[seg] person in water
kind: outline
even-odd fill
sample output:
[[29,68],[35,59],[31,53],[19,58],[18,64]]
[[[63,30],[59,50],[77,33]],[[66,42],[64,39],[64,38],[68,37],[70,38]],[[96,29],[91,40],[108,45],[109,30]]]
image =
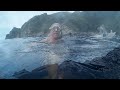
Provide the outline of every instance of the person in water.
[[[45,43],[54,43],[58,42],[58,40],[62,38],[62,32],[61,25],[59,23],[56,23],[52,24],[50,28],[49,27],[50,32],[46,38],[40,41],[40,42]],[[38,43],[33,43],[33,42],[29,44],[24,51],[25,52],[26,52],[30,51],[33,46],[36,46],[40,44]]]
[[63,38],[62,37],[62,32],[61,27],[59,23],[55,23],[49,28],[50,32],[47,37],[46,39],[42,40],[42,42],[52,43],[56,43],[58,40],[59,39]]

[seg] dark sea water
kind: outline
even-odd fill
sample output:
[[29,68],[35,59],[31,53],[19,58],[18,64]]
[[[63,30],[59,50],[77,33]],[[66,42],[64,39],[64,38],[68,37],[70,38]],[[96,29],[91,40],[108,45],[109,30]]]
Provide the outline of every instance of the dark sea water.
[[30,71],[38,67],[48,64],[52,64],[57,63],[59,64],[66,60],[72,60],[78,62],[84,62],[87,60],[91,60],[94,58],[104,56],[110,51],[119,46],[120,44],[120,38],[118,37],[110,39],[90,37],[86,36],[75,35],[73,36],[65,36],[55,44],[50,44],[42,43],[39,41],[43,39],[43,37],[29,38],[21,38],[2,40],[0,42],[0,77],[7,78],[14,78],[11,76],[15,73],[13,72],[19,71],[23,69]]

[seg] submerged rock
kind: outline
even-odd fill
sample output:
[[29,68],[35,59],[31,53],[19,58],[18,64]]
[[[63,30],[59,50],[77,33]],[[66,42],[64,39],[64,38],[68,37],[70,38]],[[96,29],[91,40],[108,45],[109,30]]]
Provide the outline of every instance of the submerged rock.
[[30,72],[24,69],[18,72],[15,72],[13,76],[17,78],[18,77],[22,76]]
[[[58,64],[46,65],[33,70],[32,72],[27,72],[23,75],[21,74],[16,78],[21,79],[119,79],[120,77],[120,47],[118,47],[111,51],[105,56],[100,58],[96,58],[91,61],[86,61],[85,63],[81,63],[69,60],[70,61],[65,61],[59,65]],[[17,74],[13,75],[16,76],[16,75]]]
[[[16,74],[15,72],[14,77],[17,77],[19,79],[43,79],[56,78],[57,71],[56,73],[58,65],[56,64],[52,64],[54,65],[46,65],[35,69],[31,72],[26,72],[28,73],[24,72],[24,74],[19,74],[18,73]],[[22,69],[22,71],[23,71],[23,70]],[[21,72],[21,71],[20,70],[20,72]]]

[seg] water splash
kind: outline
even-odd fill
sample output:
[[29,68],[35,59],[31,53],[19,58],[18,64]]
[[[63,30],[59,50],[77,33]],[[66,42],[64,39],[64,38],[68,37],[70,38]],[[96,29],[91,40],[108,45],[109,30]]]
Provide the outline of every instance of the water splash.
[[104,25],[100,25],[102,26],[98,27],[99,32],[100,33],[92,37],[94,37],[100,39],[110,39],[115,37],[116,36],[116,32],[113,32],[111,29],[110,32],[107,32],[107,31]]
[[71,60],[79,62],[83,62],[87,60],[91,60],[96,57],[100,57],[106,54],[111,50],[119,45],[120,45],[120,42],[115,42],[120,40],[115,40],[113,41],[109,39],[103,39],[89,38],[83,37],[71,36],[73,37],[68,36],[64,36],[61,40],[61,41],[55,44],[52,44],[40,43],[43,37],[35,38],[29,38],[23,39],[18,38],[14,39],[6,40],[0,42],[0,57],[1,55],[0,62],[0,77],[9,78],[15,73],[13,72],[19,71],[23,69],[30,71],[38,67],[48,64],[52,64],[57,63],[59,64],[66,60]]

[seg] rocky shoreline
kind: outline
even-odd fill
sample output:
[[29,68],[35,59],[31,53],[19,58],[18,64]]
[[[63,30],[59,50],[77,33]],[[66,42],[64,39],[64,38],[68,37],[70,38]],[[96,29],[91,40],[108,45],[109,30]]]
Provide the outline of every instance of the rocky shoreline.
[[116,48],[108,53],[106,56],[100,58],[96,58],[91,61],[87,61],[83,63],[81,63],[69,60],[67,61],[65,61],[59,65],[57,64],[47,65],[37,68],[30,72],[26,71],[25,69],[21,71],[14,73],[16,74],[12,75],[18,79],[119,79],[120,77],[120,46],[117,48]]

